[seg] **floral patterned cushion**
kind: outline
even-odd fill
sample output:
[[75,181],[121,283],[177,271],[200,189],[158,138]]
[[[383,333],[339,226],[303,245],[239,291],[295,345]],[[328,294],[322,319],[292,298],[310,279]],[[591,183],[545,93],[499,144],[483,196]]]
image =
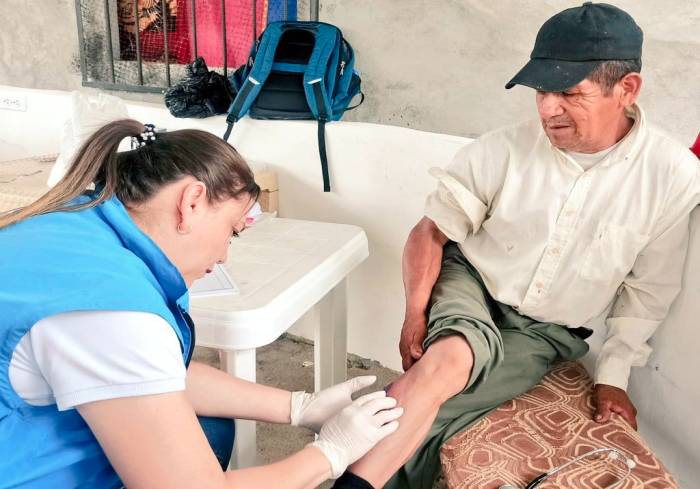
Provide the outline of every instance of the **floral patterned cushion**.
[[[640,435],[621,418],[615,416],[609,424],[598,424],[592,421],[593,406],[591,400],[592,382],[584,368],[576,362],[565,362],[556,367],[532,390],[503,405],[473,426],[449,440],[442,449],[441,458],[445,482],[450,489],[497,489],[506,483],[521,488],[540,474],[594,449],[606,447],[616,448],[635,461],[636,466],[617,489],[679,489],[677,484],[661,462],[650,450]],[[625,475],[628,469],[621,459],[614,460],[603,454],[587,458],[563,470],[537,487],[543,489],[550,488],[601,489],[607,487]]]

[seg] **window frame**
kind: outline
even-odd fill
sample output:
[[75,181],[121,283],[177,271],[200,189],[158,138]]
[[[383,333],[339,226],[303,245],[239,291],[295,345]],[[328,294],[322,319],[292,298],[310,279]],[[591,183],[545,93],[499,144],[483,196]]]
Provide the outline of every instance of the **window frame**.
[[[171,62],[168,46],[168,16],[163,14],[164,61],[143,61],[141,54],[137,12],[139,0],[133,0],[136,20],[135,38],[136,60],[127,60],[115,59],[114,41],[119,39],[119,28],[117,14],[117,0],[91,0],[97,8],[101,1],[104,5],[104,25],[102,32],[106,41],[106,50],[107,60],[103,63],[97,62],[89,65],[87,52],[89,40],[86,36],[85,22],[82,7],[85,0],[75,0],[82,86],[108,90],[114,90],[141,93],[164,93],[173,83],[173,67],[179,67],[174,71],[181,71],[184,77],[184,64]],[[133,66],[138,73],[137,84],[126,82],[116,82],[117,64]],[[225,0],[221,0],[223,53],[223,75],[228,76],[229,67],[227,66],[226,11]],[[193,61],[197,56],[196,0],[185,0],[190,3],[191,15],[190,23],[193,35]],[[319,0],[309,0],[310,19],[318,20]],[[92,74],[95,70],[106,69],[108,82]],[[253,0],[253,19],[257,19],[257,2]],[[145,84],[155,78],[160,81],[155,84]],[[166,1],[161,2],[165,14]],[[285,18],[287,18],[287,4],[285,0]],[[259,36],[254,25],[254,37]]]

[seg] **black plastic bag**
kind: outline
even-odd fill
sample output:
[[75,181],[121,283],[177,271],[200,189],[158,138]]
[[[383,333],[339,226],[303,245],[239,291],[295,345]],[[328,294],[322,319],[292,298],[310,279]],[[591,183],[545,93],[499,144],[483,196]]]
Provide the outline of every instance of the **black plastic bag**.
[[187,75],[176,84],[169,88],[165,93],[165,104],[174,117],[183,118],[204,118],[219,114],[226,113],[235,95],[232,87],[228,79],[217,72],[209,71],[203,58],[198,56],[193,62],[186,66]]

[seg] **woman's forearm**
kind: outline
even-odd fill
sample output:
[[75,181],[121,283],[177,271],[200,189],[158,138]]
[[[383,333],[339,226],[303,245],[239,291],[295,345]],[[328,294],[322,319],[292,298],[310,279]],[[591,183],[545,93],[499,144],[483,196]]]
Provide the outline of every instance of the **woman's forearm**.
[[[318,448],[308,447],[275,464],[228,472],[222,471],[196,417],[192,405],[184,392],[172,392],[162,394],[112,399],[84,404],[77,408],[99,442],[110,462],[126,486],[132,489],[143,489],[157,487],[177,489],[181,488],[202,487],[213,489],[223,489],[231,487],[243,489],[271,488],[312,489],[331,475],[331,466],[329,461]],[[209,368],[200,364],[193,367],[194,378]],[[220,416],[228,413],[214,412]]]
[[187,369],[186,394],[197,415],[203,416],[222,417],[253,420],[285,424],[290,422],[291,392],[242,380],[209,366],[193,361]]
[[287,489],[310,489],[316,487],[331,476],[331,465],[319,449],[309,446],[285,459],[269,465],[226,472],[226,479],[232,488],[266,488],[283,487]]

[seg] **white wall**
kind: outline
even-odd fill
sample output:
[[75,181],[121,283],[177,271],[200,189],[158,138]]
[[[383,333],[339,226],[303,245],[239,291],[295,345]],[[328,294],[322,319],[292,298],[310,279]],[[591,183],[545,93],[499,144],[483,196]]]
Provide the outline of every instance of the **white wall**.
[[[462,138],[395,127],[361,123],[333,123],[328,126],[328,146],[333,192],[324,195],[316,146],[316,128],[313,122],[253,121],[245,118],[234,130],[231,141],[247,159],[276,170],[280,180],[280,216],[357,224],[366,230],[370,244],[370,258],[351,275],[348,286],[349,350],[399,370],[400,360],[397,347],[404,304],[400,267],[402,247],[410,229],[422,214],[424,197],[434,185],[427,173],[429,166],[445,164],[460,146],[470,141]],[[655,350],[646,368],[634,369],[629,392],[639,408],[641,431],[685,488],[700,487],[700,418],[696,414],[696,406],[700,405],[700,388],[695,375],[700,368],[700,327],[700,273],[700,209],[692,217],[692,236],[683,292],[674,305],[670,316],[653,339]],[[68,110],[68,93],[29,90],[0,87],[27,95],[28,112],[0,112],[0,161],[21,156],[57,152],[60,130]],[[171,129],[195,126],[220,135],[225,125],[222,117],[203,120],[174,119],[159,105],[131,102],[128,107],[132,117]],[[596,334],[591,340],[593,353],[585,360],[591,366],[604,334],[602,324],[598,320]],[[294,331],[313,337],[302,323]]]
[[[373,122],[466,136],[477,135],[531,115],[534,110],[534,91],[524,86],[505,91],[504,86],[528,60],[539,27],[551,16],[564,9],[581,5],[583,0],[458,0],[447,1],[405,0],[398,1],[364,0],[320,0],[320,20],[337,24],[356,50],[358,66],[362,71],[367,100],[360,108],[347,114],[347,120]],[[641,101],[651,118],[689,144],[700,130],[700,105],[697,101],[700,69],[700,6],[697,0],[609,0],[615,5],[630,13],[644,31],[643,65],[642,72],[645,81]]]

